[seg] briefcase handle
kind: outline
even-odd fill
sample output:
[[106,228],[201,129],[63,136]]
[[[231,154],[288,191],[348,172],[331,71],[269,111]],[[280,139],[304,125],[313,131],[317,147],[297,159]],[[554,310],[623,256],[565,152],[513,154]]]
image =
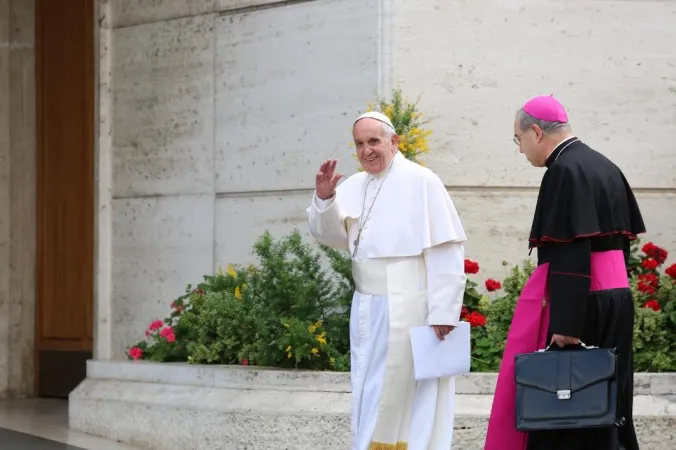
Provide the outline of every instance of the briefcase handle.
[[[589,346],[584,343],[585,342],[580,341],[579,345],[585,349],[591,350],[592,349],[596,349],[599,347],[593,346]],[[551,348],[552,344],[550,343],[546,348],[538,350],[538,352],[545,352],[549,350]]]

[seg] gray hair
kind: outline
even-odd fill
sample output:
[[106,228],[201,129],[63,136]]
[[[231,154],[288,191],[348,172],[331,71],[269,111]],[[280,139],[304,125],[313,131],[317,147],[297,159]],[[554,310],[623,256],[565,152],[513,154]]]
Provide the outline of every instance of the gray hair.
[[522,108],[517,112],[519,128],[522,132],[528,129],[533,125],[537,125],[542,130],[545,135],[557,133],[566,131],[570,131],[570,127],[568,123],[556,122],[551,122],[538,119],[528,114]]
[[381,127],[382,125],[383,132],[386,137],[386,138],[391,139],[396,133],[395,129],[389,125],[383,122],[381,122]]

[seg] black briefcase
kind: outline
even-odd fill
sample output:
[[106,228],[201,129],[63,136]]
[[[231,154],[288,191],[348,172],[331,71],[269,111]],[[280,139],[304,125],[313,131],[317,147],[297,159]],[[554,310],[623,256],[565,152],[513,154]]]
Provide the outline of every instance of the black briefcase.
[[545,430],[612,427],[621,425],[622,420],[618,415],[617,356],[615,349],[587,347],[583,344],[579,347],[572,349],[551,350],[547,349],[532,353],[515,355],[516,396],[516,429],[523,432]]

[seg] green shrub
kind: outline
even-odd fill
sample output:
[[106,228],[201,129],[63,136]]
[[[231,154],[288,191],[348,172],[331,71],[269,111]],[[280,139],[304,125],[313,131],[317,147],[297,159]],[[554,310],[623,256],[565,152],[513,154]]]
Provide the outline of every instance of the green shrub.
[[[267,232],[255,243],[254,252],[260,262],[257,266],[228,268],[225,273],[204,277],[204,281],[173,303],[171,317],[163,322],[175,333],[176,341],[169,343],[158,334],[150,336],[151,343],[144,341],[133,347],[142,350],[142,358],[163,361],[167,354],[175,354],[179,345],[184,351],[184,360],[201,364],[253,364],[286,368],[349,370],[349,306],[353,288],[349,279],[337,277],[335,281],[321,266],[321,254],[303,242],[300,233],[296,232],[276,242]],[[323,249],[336,275],[346,274],[345,262],[331,249]],[[133,348],[128,352],[132,358],[139,353]]]
[[[472,371],[481,372],[493,372],[499,369],[507,337],[518,298],[525,284],[535,267],[531,261],[527,260],[520,266],[513,267],[503,283],[504,294],[492,300],[487,296],[482,299],[479,306],[479,310],[486,318],[486,326],[473,328],[473,346]],[[504,266],[508,264],[503,261]]]
[[[260,237],[253,248],[259,263],[248,267],[231,267],[212,276],[205,276],[202,282],[171,303],[171,313],[165,320],[151,322],[146,339],[128,349],[128,358],[158,361],[185,361],[202,364],[252,364],[271,367],[347,371],[350,367],[349,340],[349,313],[354,288],[349,255],[323,246],[317,250],[303,241],[299,231],[275,241],[268,232]],[[629,270],[635,303],[634,364],[636,371],[676,371],[676,265],[667,268],[662,275],[658,271],[666,259],[666,251],[649,243],[640,249],[634,244],[633,257],[635,261]],[[486,295],[480,295],[479,284],[471,277],[480,271],[478,263],[466,259],[465,268],[468,278],[461,318],[472,325],[472,371],[497,372],[518,298],[535,265],[528,260],[510,269],[504,281],[486,280]]]

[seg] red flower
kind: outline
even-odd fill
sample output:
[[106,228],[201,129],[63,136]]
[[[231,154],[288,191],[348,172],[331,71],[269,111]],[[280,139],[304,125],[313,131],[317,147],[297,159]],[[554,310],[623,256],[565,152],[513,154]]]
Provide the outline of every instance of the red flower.
[[666,250],[653,244],[653,243],[649,242],[643,246],[642,251],[649,257],[653,258],[661,265],[666,261],[668,254]]
[[492,292],[498,290],[502,287],[500,282],[492,279],[488,279],[485,283],[486,289],[490,292]]
[[645,294],[650,295],[654,294],[658,286],[659,281],[658,277],[654,274],[645,274],[643,275],[639,275],[638,278],[639,281],[637,287],[639,291]]
[[161,331],[160,335],[168,341],[166,342],[175,342],[176,338],[173,329],[170,327],[166,327]]
[[643,267],[649,270],[653,270],[657,268],[659,266],[659,262],[655,259],[651,258],[645,258],[647,259],[643,259],[642,263],[641,263]]
[[468,322],[469,322],[471,327],[481,327],[485,326],[486,322],[486,320],[485,316],[478,312],[474,311],[474,312],[469,313],[466,318]]
[[468,308],[464,305],[463,304],[460,316],[461,319],[465,319],[469,313],[469,312]]
[[154,320],[149,326],[148,330],[150,331],[154,331],[160,329],[163,325],[164,324],[163,321],[159,320]]
[[465,259],[464,264],[464,270],[466,274],[474,274],[478,273],[479,269],[479,264],[476,262],[472,261],[468,259]]
[[665,270],[665,274],[669,276],[674,279],[676,279],[676,263],[674,264],[673,264]]
[[651,309],[655,311],[660,311],[660,307],[659,303],[655,300],[649,300],[651,301],[647,301],[643,306],[643,308],[647,308]]
[[241,365],[246,366],[250,365],[249,364],[249,363],[248,359],[244,358],[241,361]]
[[657,290],[653,286],[646,284],[642,283],[638,283],[637,287],[640,292],[647,295],[651,295],[655,294]]
[[639,281],[649,284],[650,284],[656,287],[657,286],[659,281],[658,277],[654,274],[644,274],[638,276]]
[[143,350],[140,348],[135,346],[130,349],[129,349],[128,353],[131,358],[135,360],[141,359],[143,355]]

